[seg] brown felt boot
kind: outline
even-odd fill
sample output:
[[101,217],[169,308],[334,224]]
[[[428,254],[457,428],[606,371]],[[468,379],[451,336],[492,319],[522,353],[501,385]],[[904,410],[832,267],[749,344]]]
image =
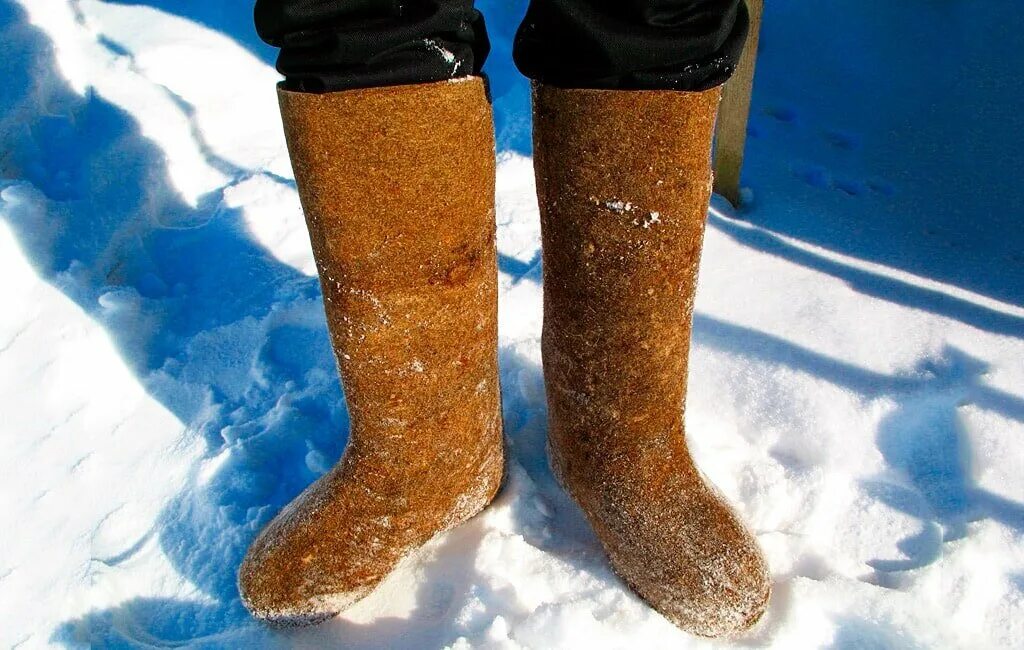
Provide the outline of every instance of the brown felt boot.
[[534,90],[534,153],[543,232],[544,308],[543,357],[550,417],[550,452],[553,470],[587,515],[616,572],[645,600],[682,629],[705,637],[738,633],[756,622],[766,607],[771,587],[766,565],[753,537],[692,462],[684,436],[683,413],[694,294],[711,183],[710,146],[720,92],[568,90],[539,85]]
[[367,595],[404,557],[432,537],[469,519],[493,499],[501,483],[504,465],[496,349],[497,281],[494,208],[494,145],[491,113],[480,78],[466,80],[320,94],[278,92],[287,142],[319,272],[326,314],[351,418],[351,438],[341,462],[279,513],[254,541],[239,571],[239,586],[243,602],[258,618],[281,624],[313,623],[335,614]]

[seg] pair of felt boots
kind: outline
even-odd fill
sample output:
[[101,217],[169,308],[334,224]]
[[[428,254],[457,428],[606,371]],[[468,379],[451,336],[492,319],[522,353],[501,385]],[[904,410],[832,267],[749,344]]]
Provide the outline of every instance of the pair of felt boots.
[[[318,267],[327,318],[351,418],[351,439],[340,463],[283,510],[255,540],[239,572],[241,599],[257,617],[278,623],[307,624],[332,616],[368,594],[407,555],[435,535],[468,520],[492,500],[502,483],[504,460],[497,361],[497,291],[494,207],[494,144],[491,112],[481,78],[314,95],[279,91],[286,137]],[[766,565],[752,536],[695,467],[684,442],[683,412],[693,299],[710,188],[710,146],[720,92],[567,90],[539,85],[534,90],[534,158],[542,222],[544,287],[543,361],[550,418],[549,449],[552,470],[586,514],[618,575],[640,596],[681,628],[705,636],[731,635],[752,625],[766,608],[770,587]]]

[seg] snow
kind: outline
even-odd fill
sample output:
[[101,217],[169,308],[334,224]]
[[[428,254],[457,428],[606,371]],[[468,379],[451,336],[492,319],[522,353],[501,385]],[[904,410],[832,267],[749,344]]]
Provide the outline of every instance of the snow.
[[423,39],[424,46],[429,50],[435,53],[446,63],[452,66],[451,74],[456,74],[461,66],[461,61],[457,61],[455,54],[443,46],[433,39]]
[[[539,345],[541,317],[539,234],[530,156],[528,85],[510,66],[510,38],[525,7],[521,0],[482,1],[494,47],[488,66],[495,102],[499,165],[500,337],[505,424],[512,457],[507,488],[482,516],[436,540],[347,613],[316,628],[275,632],[252,621],[240,605],[233,577],[247,544],[269,517],[338,459],[348,430],[311,257],[277,115],[271,52],[251,31],[251,3],[196,0],[0,0],[0,269],[0,612],[0,644],[7,646],[456,648],[703,647],[715,644],[684,635],[640,602],[612,575],[584,518],[555,484],[546,465],[544,397]],[[698,463],[755,529],[774,573],[774,594],[767,617],[739,645],[790,647],[1019,647],[1024,644],[1024,244],[1019,179],[1022,62],[1013,46],[1024,22],[1013,3],[835,1],[826,8],[794,0],[777,0],[766,12],[745,177],[750,207],[739,213],[714,199],[697,299],[687,427]]]

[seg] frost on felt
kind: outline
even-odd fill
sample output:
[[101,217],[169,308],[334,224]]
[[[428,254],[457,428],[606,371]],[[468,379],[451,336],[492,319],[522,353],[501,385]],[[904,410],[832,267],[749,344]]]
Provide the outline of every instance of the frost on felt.
[[594,205],[600,206],[615,214],[627,216],[631,225],[639,227],[646,230],[651,228],[662,222],[660,211],[645,210],[633,202],[620,199],[612,199],[602,200],[591,195],[590,200]]

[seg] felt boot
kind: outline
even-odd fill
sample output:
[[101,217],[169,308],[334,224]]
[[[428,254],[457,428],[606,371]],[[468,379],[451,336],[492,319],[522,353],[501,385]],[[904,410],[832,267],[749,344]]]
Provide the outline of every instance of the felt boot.
[[670,91],[566,90],[538,84],[534,90],[534,156],[542,223],[544,287],[543,361],[549,409],[549,452],[553,471],[584,511],[606,551],[614,570],[633,590],[676,625],[700,636],[721,636],[740,632],[756,622],[766,607],[770,590],[768,570],[754,538],[694,465],[686,445],[683,414],[694,295],[711,184],[710,147],[720,90],[693,93]]
[[242,600],[256,617],[280,624],[309,624],[334,615],[368,594],[405,556],[437,534],[468,520],[493,499],[502,481],[504,466],[496,344],[497,281],[494,208],[494,144],[491,112],[481,78],[320,94],[278,91],[286,137],[319,273],[328,325],[352,422],[349,442],[341,461],[274,518],[252,544],[238,574]]

